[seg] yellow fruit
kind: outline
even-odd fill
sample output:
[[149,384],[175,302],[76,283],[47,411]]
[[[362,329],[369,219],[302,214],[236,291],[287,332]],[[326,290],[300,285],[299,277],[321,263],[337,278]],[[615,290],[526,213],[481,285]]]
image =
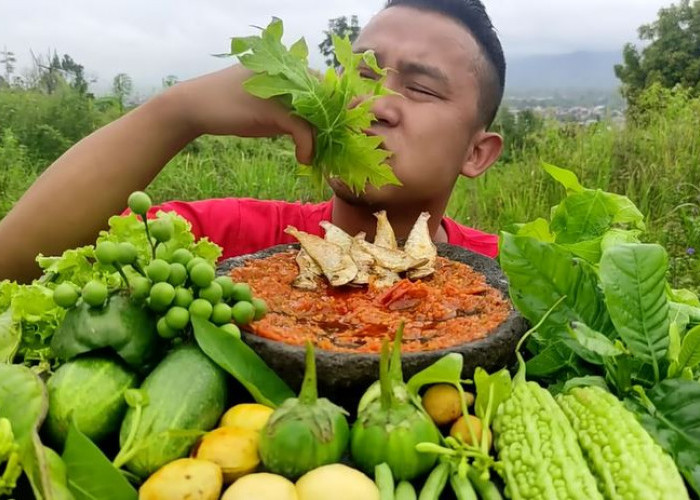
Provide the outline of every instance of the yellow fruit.
[[229,409],[221,418],[220,427],[224,427],[231,426],[260,431],[267,421],[274,410],[272,408],[259,404],[248,403],[244,404],[239,404]]
[[275,474],[267,473],[254,473],[242,477],[234,482],[225,492],[221,500],[297,500],[298,498],[294,483],[283,477]]
[[238,478],[255,470],[260,462],[258,452],[259,432],[253,430],[236,427],[220,427],[205,434],[195,449],[194,456],[200,459],[208,460],[219,465],[223,473],[224,482],[228,484]]
[[220,467],[210,461],[193,458],[182,458],[166,464],[150,476],[141,486],[139,490],[139,500],[215,500],[219,498],[222,487],[222,473]]
[[[450,384],[435,384],[428,388],[423,396],[422,401],[424,407],[427,413],[438,426],[446,425],[456,420],[462,413],[458,389]],[[465,392],[464,394],[466,405],[469,406],[473,403],[474,397],[471,393]]]
[[[464,442],[471,445],[480,446],[483,430],[482,422],[479,418],[473,415],[468,415],[467,418],[468,418],[478,443],[472,443],[472,435],[469,430],[467,422],[463,416],[459,417],[459,419],[455,421],[450,430],[450,435],[455,438],[459,435]],[[487,429],[487,448],[490,449],[492,441],[492,434],[490,429]]]

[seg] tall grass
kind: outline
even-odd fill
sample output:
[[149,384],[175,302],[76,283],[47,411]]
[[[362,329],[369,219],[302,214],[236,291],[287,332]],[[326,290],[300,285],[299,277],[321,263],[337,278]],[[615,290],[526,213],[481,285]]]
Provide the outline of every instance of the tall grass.
[[[671,279],[674,286],[697,286],[700,282],[700,269],[694,252],[700,245],[700,99],[692,99],[682,90],[670,90],[654,87],[646,93],[634,120],[623,127],[604,122],[591,126],[565,125],[551,122],[533,130],[526,139],[516,141],[503,159],[477,179],[460,179],[448,206],[448,215],[465,224],[492,232],[510,228],[512,224],[549,216],[550,208],[563,197],[563,188],[545,174],[541,166],[543,161],[575,171],[584,186],[627,195],[647,217],[646,240],[662,243],[671,254]],[[148,189],[157,202],[174,199],[187,200],[226,196],[311,201],[327,199],[330,191],[315,189],[308,180],[297,176],[293,149],[290,141],[282,139],[246,139],[205,137],[190,145],[170,162]],[[5,214],[44,166],[32,163],[30,152],[6,129],[0,141],[0,217]]]

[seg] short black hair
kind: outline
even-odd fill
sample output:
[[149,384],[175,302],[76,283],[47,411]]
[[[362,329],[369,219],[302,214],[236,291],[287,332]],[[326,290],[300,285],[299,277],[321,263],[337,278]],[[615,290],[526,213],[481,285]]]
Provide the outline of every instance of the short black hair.
[[480,117],[487,128],[491,125],[494,120],[502,99],[504,90],[506,64],[500,40],[481,0],[388,0],[384,8],[399,6],[411,7],[421,10],[439,13],[457,21],[469,31],[481,49],[487,66],[484,71],[477,71],[481,89],[479,106],[480,112]]

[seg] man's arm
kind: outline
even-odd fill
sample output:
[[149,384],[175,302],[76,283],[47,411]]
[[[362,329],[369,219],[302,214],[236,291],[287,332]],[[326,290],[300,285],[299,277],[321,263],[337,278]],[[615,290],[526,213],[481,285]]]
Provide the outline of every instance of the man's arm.
[[27,282],[41,272],[35,262],[36,254],[53,255],[77,246],[92,243],[111,215],[122,211],[131,192],[145,188],[169,160],[189,142],[203,134],[233,135],[255,137],[291,134],[297,145],[297,159],[309,163],[312,155],[312,134],[310,126],[302,120],[292,116],[276,102],[257,99],[245,92],[241,85],[251,74],[239,65],[179,84],[80,141],[52,164],[29,189],[5,218],[0,221],[0,279],[8,278]]

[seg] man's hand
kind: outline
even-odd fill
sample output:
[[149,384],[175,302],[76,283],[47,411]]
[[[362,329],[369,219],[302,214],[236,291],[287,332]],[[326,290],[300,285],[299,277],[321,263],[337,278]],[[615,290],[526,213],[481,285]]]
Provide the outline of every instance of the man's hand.
[[301,118],[292,115],[278,101],[261,99],[250,95],[243,87],[243,83],[254,74],[242,66],[238,65],[191,80],[183,82],[169,89],[164,96],[183,112],[183,120],[189,124],[194,135],[212,134],[219,135],[234,135],[244,137],[267,137],[286,134],[291,135],[296,145],[296,154],[298,162],[310,165],[313,155],[313,134],[311,126]]
[[131,192],[144,189],[162,169],[164,165],[188,143],[200,135],[211,134],[259,137],[290,134],[295,142],[297,158],[302,163],[310,164],[313,153],[313,134],[310,124],[292,115],[277,101],[259,99],[248,94],[241,85],[251,75],[241,65],[233,67],[178,84],[77,143],[52,164],[29,189],[5,218],[0,221],[0,279],[8,278],[27,282],[41,273],[34,259],[39,254],[56,255],[69,248],[92,243],[111,215],[120,213],[126,206],[127,198]]

